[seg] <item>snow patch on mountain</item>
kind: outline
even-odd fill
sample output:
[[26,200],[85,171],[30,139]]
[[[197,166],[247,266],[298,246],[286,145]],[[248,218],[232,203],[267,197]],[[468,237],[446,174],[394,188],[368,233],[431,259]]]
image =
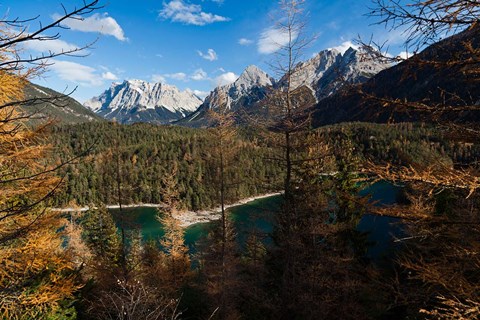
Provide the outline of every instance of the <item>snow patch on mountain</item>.
[[143,122],[166,123],[177,120],[196,110],[202,104],[202,100],[190,90],[181,91],[174,86],[161,83],[151,83],[140,80],[127,80],[122,83],[112,83],[111,87],[99,96],[86,101],[84,104],[87,108],[109,120],[115,120],[121,123]]

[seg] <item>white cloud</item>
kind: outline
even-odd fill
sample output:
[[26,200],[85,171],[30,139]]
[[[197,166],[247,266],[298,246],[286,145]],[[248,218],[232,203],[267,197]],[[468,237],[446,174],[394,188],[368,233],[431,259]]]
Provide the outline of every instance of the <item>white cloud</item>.
[[191,92],[197,96],[201,99],[203,100],[211,93],[207,91],[196,90],[192,90],[189,88],[187,88],[186,91]]
[[212,49],[207,49],[209,50],[205,53],[201,52],[202,51],[197,50],[197,53],[203,58],[207,60],[212,61],[218,60],[218,56],[216,52]]
[[215,86],[222,86],[230,84],[234,82],[238,79],[239,76],[232,72],[227,72],[220,75],[213,80]]
[[248,46],[252,44],[253,42],[254,41],[249,39],[243,38],[242,38],[238,40],[238,44],[242,45],[243,46]]
[[74,51],[80,48],[76,45],[68,43],[59,39],[54,39],[52,40],[39,40],[25,41],[24,44],[25,49],[32,50],[40,52],[46,52],[59,53],[69,51]]
[[187,76],[186,74],[182,72],[178,72],[178,73],[169,74],[165,74],[164,77],[180,81],[188,81]]
[[118,77],[116,75],[109,71],[105,71],[107,72],[102,73],[102,77],[103,79],[113,81],[118,80]]
[[180,22],[188,25],[192,25],[203,26],[211,23],[229,21],[230,19],[226,17],[221,16],[210,13],[203,12],[201,5],[188,4],[181,0],[174,0],[167,3],[164,2],[163,7],[159,14],[159,16],[165,19],[169,19],[174,22]]
[[155,74],[151,76],[152,81],[158,83],[158,82],[163,83],[167,83],[166,78],[162,75],[159,74]]
[[[104,35],[109,35],[114,37],[121,41],[126,41],[127,39],[124,34],[123,30],[114,18],[109,17],[107,13],[103,14],[96,13],[89,17],[85,18],[72,19],[67,19],[62,22],[62,25],[67,27],[73,30],[85,32],[97,32]],[[54,14],[52,19],[57,19],[62,16],[58,14]]]
[[195,81],[199,81],[208,80],[208,74],[202,69],[197,69],[190,77],[191,79]]
[[96,86],[100,86],[103,84],[103,80],[102,75],[98,74],[96,69],[81,64],[68,61],[52,60],[53,64],[50,68],[57,74],[59,78],[68,81],[73,82],[79,85],[87,86],[92,87]]
[[359,47],[351,42],[352,41],[346,41],[341,44],[335,47],[328,49],[335,49],[343,54],[350,48],[352,48],[358,50]]
[[192,74],[188,75],[186,73],[182,72],[166,74],[153,74],[151,77],[152,81],[156,82],[167,83],[167,79],[172,79],[178,81],[189,82],[190,80],[197,81],[211,80],[208,76],[208,75],[202,68],[195,70]]
[[[289,43],[290,39],[288,31],[277,29],[279,28],[270,27],[272,28],[265,29],[261,34],[260,38],[258,42],[258,52],[262,54],[269,54],[273,53],[277,51]],[[298,32],[294,32],[292,35],[292,42],[298,37]]]

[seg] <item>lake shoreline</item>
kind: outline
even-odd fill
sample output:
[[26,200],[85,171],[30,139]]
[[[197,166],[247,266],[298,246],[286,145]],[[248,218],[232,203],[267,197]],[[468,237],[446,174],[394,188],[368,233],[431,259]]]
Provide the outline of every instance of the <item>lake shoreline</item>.
[[[55,208],[50,209],[55,212],[85,212],[91,209],[90,207],[86,206],[84,207],[77,207]],[[162,204],[148,204],[139,203],[141,204],[136,204],[122,205],[122,209],[125,208],[137,208],[142,207],[157,208],[161,208],[166,206]],[[108,209],[118,209],[121,207],[118,205],[109,205],[105,206]],[[96,209],[99,207],[95,207],[92,209]]]
[[[181,211],[175,214],[174,218],[180,221],[181,226],[185,228],[195,224],[206,223],[218,220],[221,218],[221,206],[213,209],[196,211]],[[225,205],[225,209],[228,209],[246,204],[258,200],[280,195],[283,193],[281,192],[276,192],[274,193],[269,193],[243,199],[236,202],[232,204]]]
[[[186,228],[192,225],[202,223],[206,223],[221,219],[221,207],[217,207],[213,209],[194,211],[180,211],[173,215],[175,219],[177,219],[182,227]],[[243,205],[258,200],[275,196],[281,195],[283,192],[275,192],[251,197],[243,199],[231,204],[225,205],[225,209],[227,209]],[[83,207],[52,208],[52,211],[59,212],[85,212],[91,209],[87,206]],[[122,208],[137,208],[142,207],[161,208],[166,206],[162,204],[141,204],[122,205]],[[120,205],[107,205],[106,209],[119,209]]]

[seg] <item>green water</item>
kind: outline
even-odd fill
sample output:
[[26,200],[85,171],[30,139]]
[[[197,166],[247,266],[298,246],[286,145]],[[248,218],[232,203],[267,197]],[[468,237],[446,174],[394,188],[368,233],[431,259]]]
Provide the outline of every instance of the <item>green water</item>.
[[[236,232],[238,237],[239,243],[244,243],[249,234],[252,230],[256,229],[257,234],[264,234],[266,243],[272,242],[268,236],[273,230],[273,220],[275,213],[279,208],[281,196],[272,196],[272,197],[256,200],[252,202],[229,209],[230,215],[234,222]],[[362,218],[357,230],[368,233],[368,239],[373,245],[369,250],[368,255],[372,257],[378,257],[387,252],[391,251],[392,241],[392,236],[401,234],[401,227],[396,223],[399,221],[393,218],[376,216],[367,214]],[[123,216],[128,216],[128,221],[126,225],[140,229],[144,240],[153,239],[160,239],[164,233],[161,223],[156,219],[157,209],[145,207],[129,209],[124,210]],[[362,191],[361,195],[371,194],[373,201],[378,201],[379,204],[391,204],[395,203],[400,188],[385,182],[379,182]],[[195,252],[195,243],[208,234],[211,223],[204,223],[190,226],[185,231],[185,242],[190,247],[191,252]],[[122,219],[119,215],[117,210],[111,210],[117,223],[121,223]]]
[[[157,240],[163,237],[164,233],[163,226],[157,219],[158,212],[156,208],[146,207],[140,207],[136,208],[132,208],[124,209],[121,217],[118,210],[119,209],[112,209],[111,211],[118,226],[123,225],[127,229],[136,229],[141,230],[142,237],[145,241],[150,240]],[[207,224],[195,224],[185,230],[185,241],[187,245],[192,246],[202,237],[208,235],[209,225]],[[128,217],[126,218],[122,217],[123,216]]]
[[[230,215],[234,222],[235,228],[239,237],[239,241],[243,243],[249,230],[255,228],[266,235],[272,231],[273,221],[272,223],[273,212],[279,208],[280,196],[273,196],[268,198],[259,199],[249,203],[229,209]],[[133,208],[124,209],[122,217],[119,214],[119,209],[110,209],[118,225],[125,224],[127,229],[138,228],[141,232],[144,240],[160,239],[164,233],[162,225],[157,219],[157,209],[148,207]],[[202,223],[189,226],[185,231],[185,243],[194,251],[196,242],[208,234],[211,223]],[[123,216],[128,216],[126,220]]]

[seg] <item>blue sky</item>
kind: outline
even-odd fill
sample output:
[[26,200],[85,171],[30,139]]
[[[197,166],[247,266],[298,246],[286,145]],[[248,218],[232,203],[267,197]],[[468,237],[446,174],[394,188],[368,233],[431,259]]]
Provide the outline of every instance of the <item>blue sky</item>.
[[[61,38],[55,41],[30,43],[25,52],[37,55],[49,50],[56,51],[84,45],[96,40],[87,57],[80,58],[62,57],[56,58],[48,72],[34,82],[61,91],[78,88],[72,96],[82,102],[105,91],[113,82],[120,82],[126,79],[138,79],[154,82],[160,81],[175,85],[183,90],[187,88],[203,96],[217,85],[233,81],[248,65],[255,64],[269,73],[269,63],[273,57],[274,47],[269,39],[276,36],[272,28],[275,24],[272,18],[278,8],[276,0],[103,0],[104,7],[87,16],[84,21],[71,20],[66,23],[70,30],[61,30]],[[370,0],[307,0],[305,6],[309,23],[307,33],[319,36],[305,52],[305,60],[323,49],[341,46],[348,47],[348,42],[360,36],[367,39],[373,34],[377,41],[389,40],[391,53],[396,55],[402,51],[403,36],[399,31],[390,32],[383,26],[371,26],[376,21],[365,16],[371,4]],[[56,0],[8,0],[0,2],[0,12],[10,18],[31,18],[39,15],[39,19],[31,25],[32,31],[40,20],[43,24],[52,22],[54,17],[62,12],[61,2]],[[62,1],[68,11],[83,3],[79,0]]]

